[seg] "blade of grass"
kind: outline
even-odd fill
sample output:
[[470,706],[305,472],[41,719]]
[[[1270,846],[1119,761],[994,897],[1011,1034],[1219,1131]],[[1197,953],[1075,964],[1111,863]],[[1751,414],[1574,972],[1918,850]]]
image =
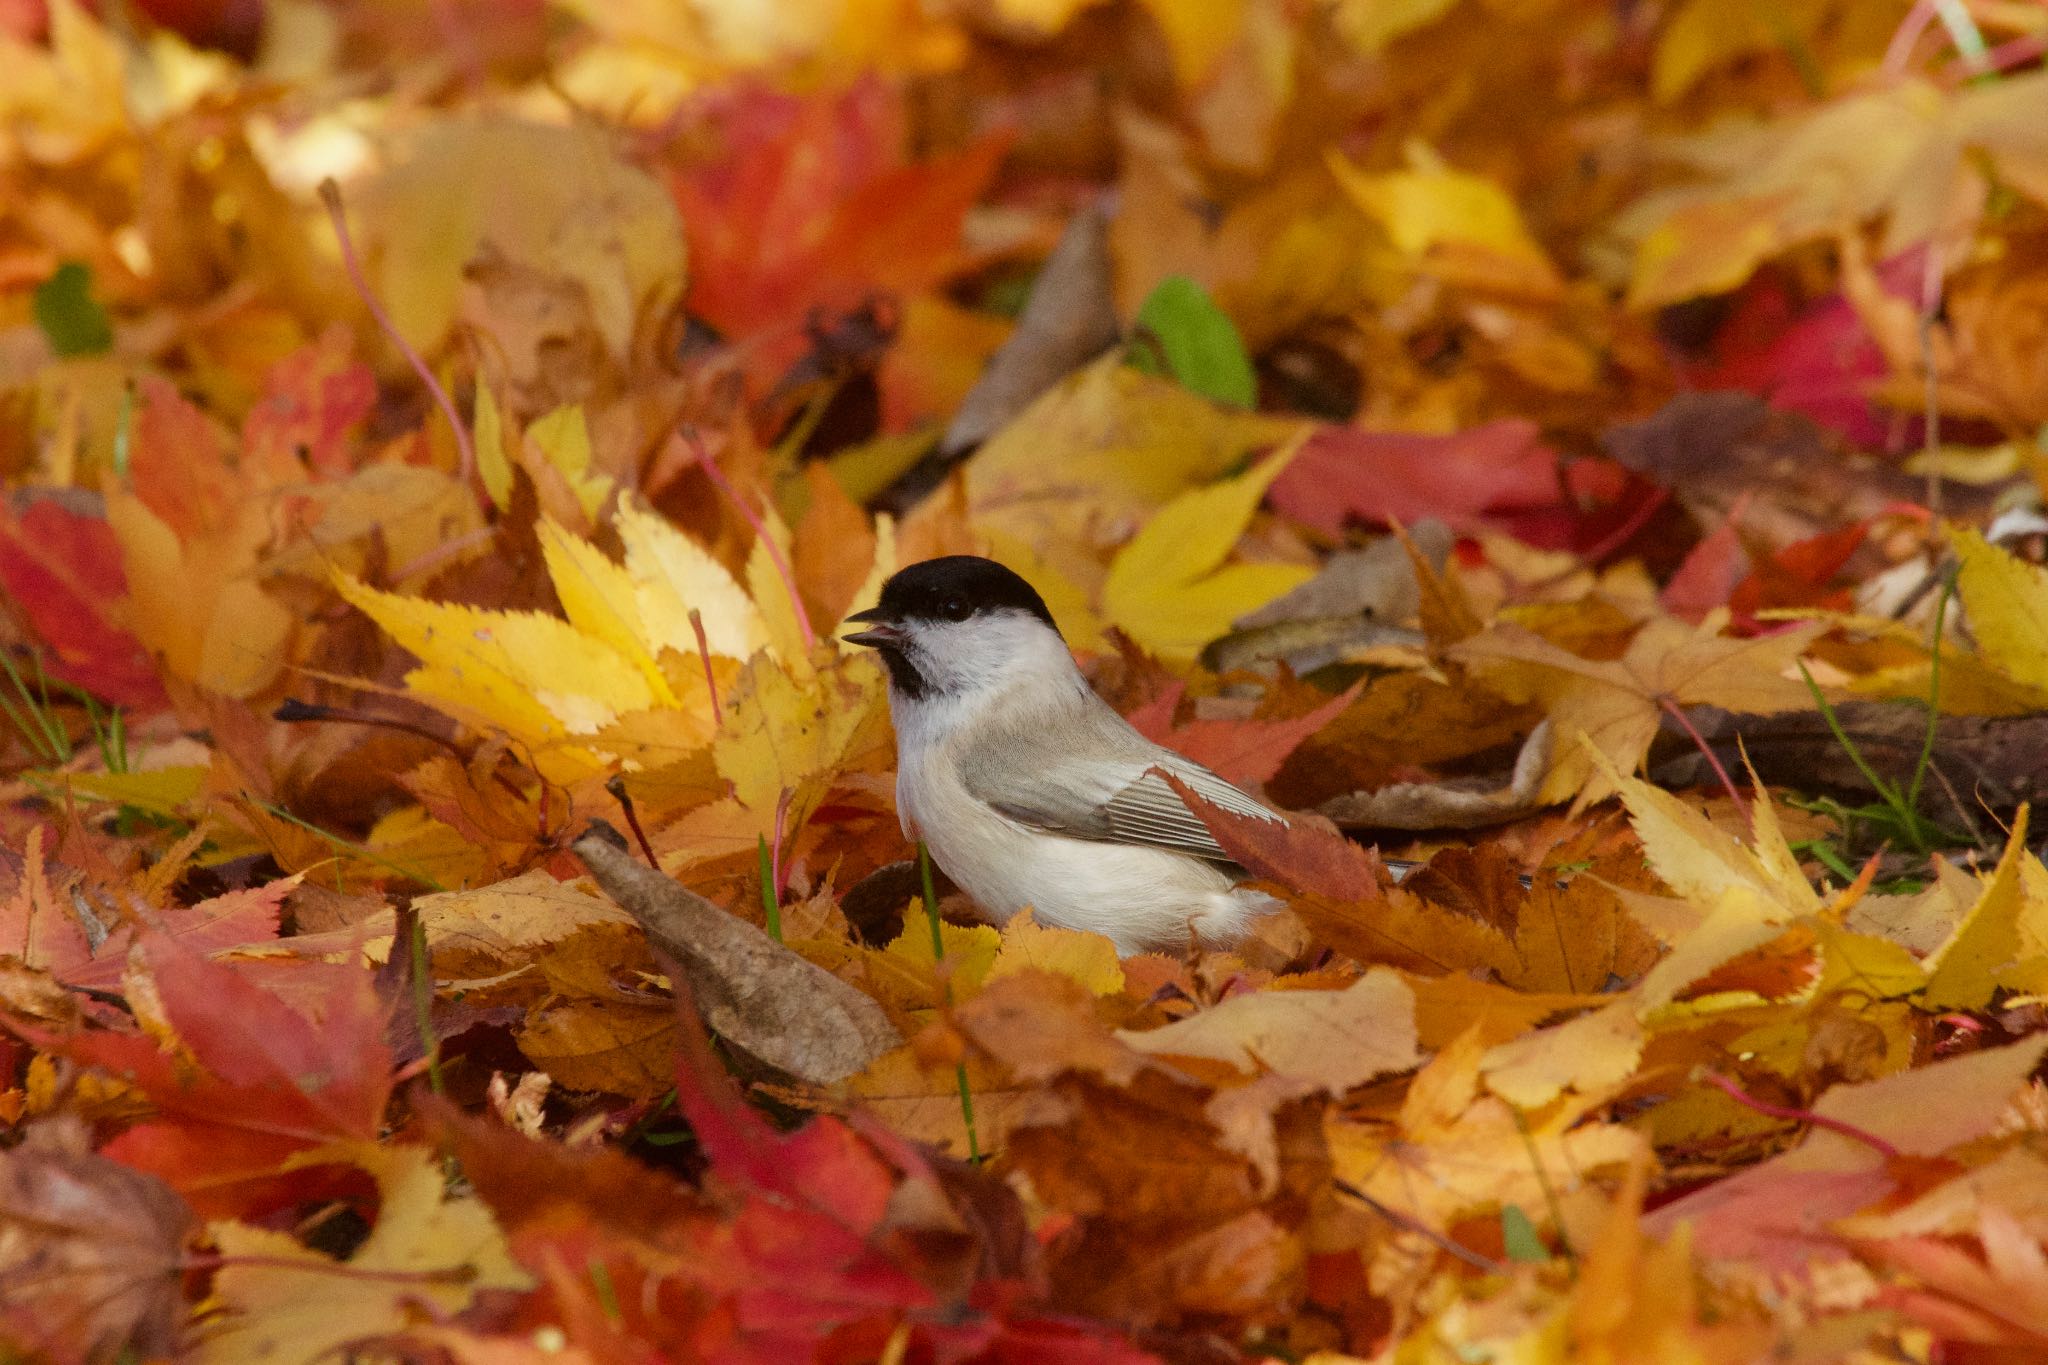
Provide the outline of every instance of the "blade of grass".
[[1952,571],[1946,575],[1934,609],[1930,658],[1930,677],[1927,724],[1912,780],[1905,798],[1907,806],[1916,811],[1926,774],[1931,764],[1940,718],[1941,645],[1944,631],[1946,610],[1955,588],[1956,574]]
[[417,913],[413,913],[410,936],[414,1005],[417,1025],[424,1050],[430,1088],[435,1095],[445,1096],[446,1090],[442,1067],[439,1041],[432,1024],[431,1009],[433,994],[433,984],[424,923]]
[[[944,960],[942,922],[929,853],[925,844],[919,840],[918,853],[923,901],[933,940],[935,964]],[[969,1150],[969,1161],[979,1166],[984,1158],[980,1148],[970,1085],[964,1061],[956,1064],[956,1078]],[[945,989],[947,1003],[952,1004],[952,988],[948,979]]]
[[325,830],[273,803],[251,799],[250,804],[277,818],[306,831],[335,847],[414,881],[435,892],[446,892],[448,888],[430,875],[382,856],[363,845]]
[[782,942],[782,933],[778,891],[775,884],[773,860],[766,835],[757,836],[760,881],[766,928],[769,936],[778,942]]

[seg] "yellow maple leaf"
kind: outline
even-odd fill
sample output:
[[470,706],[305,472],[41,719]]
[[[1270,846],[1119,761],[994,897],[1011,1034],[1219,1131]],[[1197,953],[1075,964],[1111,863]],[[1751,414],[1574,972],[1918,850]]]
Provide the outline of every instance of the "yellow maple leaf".
[[574,281],[586,293],[598,331],[615,357],[626,357],[641,318],[661,315],[683,293],[686,257],[682,223],[673,199],[655,178],[626,162],[595,127],[546,125],[502,117],[478,117],[425,123],[414,135],[403,160],[356,197],[372,243],[376,293],[385,301],[397,328],[418,348],[433,351],[455,317],[466,264],[487,251],[508,263]]
[[[2048,965],[2041,955],[2048,950],[2048,903],[2029,893],[2028,881],[2048,882],[2026,847],[2027,808],[2022,805],[2015,820],[2008,845],[1974,905],[1948,939],[1929,957],[1929,977],[1920,998],[1931,1009],[1980,1009],[1989,1003],[2000,984],[2038,989]],[[2032,879],[2022,874],[2030,863],[2035,865]]]
[[1126,979],[1113,942],[1098,934],[1038,924],[1028,908],[1003,925],[1001,946],[984,979],[994,979],[1018,971],[1033,969],[1070,977],[1095,995],[1113,995],[1122,991]]
[[1228,629],[1233,621],[1314,576],[1308,567],[1283,564],[1224,564],[1269,487],[1300,448],[1300,435],[1292,444],[1253,469],[1230,480],[1181,494],[1152,517],[1113,560],[1101,594],[1106,616],[1140,644],[1167,659],[1188,660]]
[[1053,386],[989,439],[966,466],[964,486],[974,532],[1002,544],[1029,546],[1052,573],[1087,590],[1102,582],[1101,549],[1127,536],[1133,527],[1171,498],[1225,476],[1252,451],[1284,441],[1300,427],[1298,421],[1222,409],[1170,381],[1141,374],[1113,353]]
[[562,619],[540,613],[499,611],[413,598],[372,588],[349,576],[337,575],[336,590],[422,661],[406,678],[408,688],[449,712],[486,728],[499,728],[537,748],[553,748],[572,734],[591,734],[615,716],[651,706],[655,695],[642,671],[614,648]]
[[1707,704],[1744,714],[1771,714],[1811,706],[1811,693],[1791,674],[1795,661],[1827,627],[1813,622],[1752,639],[1721,638],[1719,631],[1725,619],[1717,612],[1695,628],[1672,618],[1657,618],[1638,631],[1620,660],[1593,660],[1577,656],[1511,621],[1496,623],[1484,633],[1456,644],[1449,652],[1510,700],[1539,702],[1547,709],[1560,736],[1587,735],[1594,750],[1570,742],[1556,745],[1540,796],[1545,802],[1575,798],[1579,809],[1608,796],[1615,786],[1592,758],[1595,750],[1619,771],[1631,771],[1642,761],[1665,713],[1687,704]]
[[1974,531],[1958,529],[1950,534],[1961,563],[1956,586],[1981,652],[2001,673],[2039,692],[2048,692],[2048,569],[2024,562]]
[[1528,274],[1528,282],[1548,290],[1560,284],[1553,264],[1527,229],[1517,204],[1497,181],[1451,168],[1425,146],[1417,143],[1408,149],[1409,169],[1369,175],[1332,148],[1325,160],[1353,203],[1379,223],[1396,249],[1416,258],[1437,247],[1451,245],[1487,251],[1514,263]]
[[417,1303],[445,1316],[462,1312],[485,1290],[527,1290],[534,1282],[512,1259],[501,1230],[481,1200],[447,1191],[438,1156],[426,1146],[358,1144],[301,1154],[289,1164],[297,1166],[344,1161],[370,1172],[380,1189],[376,1220],[368,1235],[344,1262],[314,1251],[289,1234],[236,1221],[210,1223],[209,1238],[225,1260],[210,1280],[214,1309],[190,1357],[206,1365],[253,1361],[304,1362],[343,1358],[350,1343],[400,1333],[417,1320]]

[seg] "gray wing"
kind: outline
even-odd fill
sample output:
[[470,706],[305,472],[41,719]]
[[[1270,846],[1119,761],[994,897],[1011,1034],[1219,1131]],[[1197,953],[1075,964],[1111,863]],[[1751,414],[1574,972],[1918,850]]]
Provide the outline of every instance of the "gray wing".
[[[1223,863],[1231,860],[1201,820],[1152,769],[1167,770],[1206,800],[1233,813],[1285,823],[1279,815],[1207,768],[1147,741],[1106,707],[1095,714],[1065,715],[1028,733],[1011,726],[960,754],[960,774],[969,792],[1014,821],[1050,832],[1094,841],[1155,846]],[[1078,752],[1097,756],[1083,762],[1069,756]]]

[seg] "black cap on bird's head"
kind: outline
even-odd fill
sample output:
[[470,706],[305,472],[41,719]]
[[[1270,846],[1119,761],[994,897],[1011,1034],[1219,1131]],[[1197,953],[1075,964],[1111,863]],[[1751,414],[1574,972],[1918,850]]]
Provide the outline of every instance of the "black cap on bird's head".
[[1005,617],[1013,627],[1023,617],[1043,625],[1058,642],[1059,632],[1040,595],[1019,575],[990,559],[965,555],[936,558],[906,567],[885,581],[876,606],[846,618],[866,628],[844,636],[848,642],[876,648],[888,670],[895,693],[912,698],[956,691],[985,659],[986,649],[940,646],[956,626],[985,619],[989,625],[970,629],[984,647],[994,642],[980,631],[995,630],[1001,640]]
[[1034,617],[1057,632],[1057,628],[1040,595],[1021,576],[994,561],[979,556],[955,555],[918,562],[896,573],[885,582],[876,607],[848,616],[849,621],[872,625],[871,629],[844,637],[851,642],[882,648],[902,637],[902,627],[915,623],[960,622],[979,615],[1012,610]]

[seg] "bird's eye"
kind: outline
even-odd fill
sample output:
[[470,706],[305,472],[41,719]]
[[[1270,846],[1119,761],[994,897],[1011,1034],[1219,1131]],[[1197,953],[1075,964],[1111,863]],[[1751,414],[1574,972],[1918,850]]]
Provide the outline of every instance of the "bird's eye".
[[952,597],[942,601],[939,607],[939,615],[944,619],[950,621],[962,621],[972,615],[972,607],[964,598]]

